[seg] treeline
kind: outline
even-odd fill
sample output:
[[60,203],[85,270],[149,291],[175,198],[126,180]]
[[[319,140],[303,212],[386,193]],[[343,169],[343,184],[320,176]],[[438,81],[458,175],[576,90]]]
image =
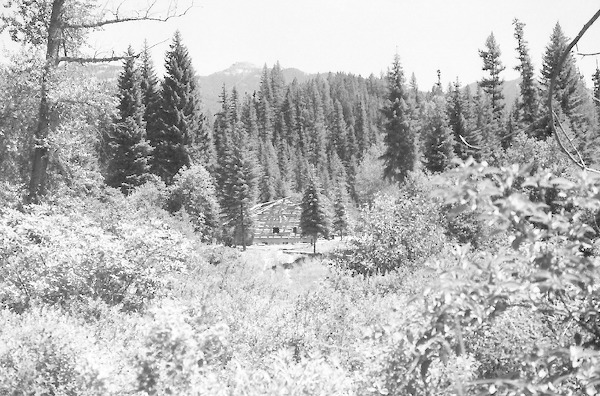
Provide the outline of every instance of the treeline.
[[[166,73],[162,81],[157,78],[146,47],[138,59],[131,49],[119,79],[118,112],[108,137],[106,183],[127,193],[156,175],[167,185],[172,185],[179,171],[194,166],[205,167],[228,228],[240,236],[242,226],[251,227],[250,209],[255,203],[269,201],[305,191],[310,182],[316,181],[330,201],[362,202],[357,191],[360,180],[386,178],[394,182],[402,182],[410,172],[419,169],[441,172],[451,167],[455,158],[484,160],[494,165],[507,163],[506,150],[524,138],[546,140],[551,134],[551,118],[546,109],[545,99],[553,72],[557,70],[555,89],[555,114],[565,146],[589,165],[598,162],[598,128],[599,100],[595,105],[571,54],[558,71],[556,62],[569,43],[559,24],[555,26],[544,54],[540,77],[536,78],[524,33],[524,24],[515,19],[514,24],[521,92],[515,102],[507,104],[503,92],[501,51],[492,32],[480,53],[484,75],[474,92],[457,81],[443,89],[439,72],[437,83],[427,92],[420,91],[414,73],[407,82],[397,55],[385,79],[373,77],[364,78],[342,73],[321,75],[303,83],[285,81],[279,64],[264,68],[259,89],[255,92],[242,94],[233,87],[223,87],[220,110],[211,122],[204,117],[196,78],[189,55],[178,33],[165,57]],[[599,70],[594,77],[594,97],[600,97],[600,74]]]
[[177,33],[166,59],[166,74],[160,84],[146,48],[138,62],[131,49],[119,79],[119,115],[115,122],[111,142],[112,153],[107,172],[107,184],[126,190],[143,182],[145,174],[157,174],[169,185],[178,170],[193,163],[201,164],[208,168],[221,188],[232,178],[230,162],[239,150],[256,179],[256,199],[263,202],[287,196],[291,193],[302,191],[311,172],[317,174],[325,188],[342,186],[352,194],[357,167],[369,148],[378,142],[382,119],[380,111],[385,91],[384,81],[373,76],[366,79],[342,73],[319,76],[301,84],[295,80],[286,84],[279,62],[271,70],[265,66],[258,91],[242,95],[233,87],[223,87],[220,110],[212,123],[202,115],[199,91],[190,58]]
[[395,181],[403,181],[409,172],[423,166],[433,172],[440,172],[450,167],[454,158],[484,160],[493,165],[503,164],[512,159],[506,157],[506,150],[512,147],[514,142],[527,138],[546,141],[552,134],[552,118],[545,105],[552,73],[557,73],[554,88],[554,117],[563,145],[576,158],[580,158],[587,165],[598,163],[600,153],[598,149],[600,102],[600,69],[595,73],[593,97],[585,86],[583,79],[577,68],[574,55],[570,54],[560,69],[557,63],[568,45],[568,40],[557,22],[545,51],[539,79],[535,79],[535,71],[524,35],[524,24],[515,19],[513,23],[519,71],[521,77],[519,95],[514,103],[506,103],[503,92],[504,81],[500,75],[505,69],[501,59],[501,52],[493,33],[486,39],[484,50],[479,50],[484,76],[473,93],[469,86],[463,88],[458,79],[444,92],[440,82],[427,94],[419,93],[413,77],[408,87],[397,55],[387,76],[388,89],[386,105],[384,106],[386,151],[383,156],[385,177]]

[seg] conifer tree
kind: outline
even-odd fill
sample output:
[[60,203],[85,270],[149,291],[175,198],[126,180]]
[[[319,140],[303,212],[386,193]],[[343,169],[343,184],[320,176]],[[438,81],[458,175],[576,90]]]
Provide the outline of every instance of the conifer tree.
[[[492,108],[490,95],[485,95],[482,88],[478,85],[474,101],[474,127],[479,139],[477,148],[474,154],[474,158],[487,161],[489,163],[493,163],[499,158],[501,147],[501,137],[506,134],[502,129],[506,125],[499,119],[494,118],[493,108]],[[475,137],[469,136],[472,140]]]
[[514,69],[520,72],[521,77],[520,88],[520,93],[521,99],[517,108],[520,112],[521,119],[514,120],[523,122],[528,131],[531,131],[531,127],[538,117],[538,108],[539,104],[538,89],[534,76],[534,68],[529,53],[527,42],[524,38],[524,28],[525,24],[514,18],[513,23],[515,27],[514,37],[517,39],[517,48],[519,63]]
[[361,99],[358,104],[356,126],[357,147],[358,153],[358,158],[361,159],[368,150],[372,143],[371,138],[371,128],[365,104]]
[[158,120],[158,114],[160,106],[160,94],[158,84],[158,79],[156,75],[147,42],[145,40],[143,49],[140,57],[141,61],[140,69],[141,81],[142,102],[145,108],[144,116],[144,120],[146,123],[146,129],[147,137],[150,142],[155,142],[158,129],[159,131]]
[[432,100],[428,107],[427,118],[424,129],[425,144],[424,145],[424,158],[426,167],[432,172],[442,172],[448,168],[451,164],[452,159],[455,157],[454,152],[454,146],[453,131],[448,125],[448,119],[446,113],[447,104],[442,95],[436,95]]
[[332,131],[332,144],[335,148],[341,160],[346,164],[353,150],[351,146],[353,139],[350,139],[348,129],[344,118],[342,106],[340,102],[336,100],[334,107],[334,119]]
[[302,231],[302,235],[307,235],[312,237],[313,243],[313,253],[316,253],[316,247],[318,236],[328,237],[330,230],[330,221],[326,206],[325,198],[322,193],[320,185],[314,177],[310,177],[306,188],[304,192],[301,204],[302,209],[300,223]]
[[[586,161],[595,160],[596,155],[593,151],[598,139],[598,130],[595,112],[590,93],[585,86],[576,64],[574,56],[570,52],[556,75],[553,94],[556,102],[555,110],[564,126],[571,131],[571,137]],[[542,95],[546,98],[551,77],[558,66],[558,61],[568,45],[568,40],[562,30],[561,26],[557,23],[554,28],[550,40],[543,57],[542,77],[541,82],[543,89]],[[542,139],[553,133],[550,127],[551,115],[543,114],[538,124],[538,134]]]
[[279,108],[282,104],[284,98],[285,90],[285,80],[281,66],[278,60],[271,70],[270,76],[272,97],[274,105]]
[[324,111],[319,92],[315,89],[312,90],[314,95],[313,99],[315,115],[314,122],[310,130],[312,137],[308,150],[310,157],[310,162],[317,171],[323,185],[327,186],[329,182],[329,175],[327,167],[327,134]]
[[173,177],[182,166],[187,166],[191,165],[190,147],[195,144],[199,146],[200,160],[205,163],[209,162],[208,156],[211,150],[210,136],[203,126],[203,117],[200,107],[200,98],[194,70],[187,49],[183,44],[180,33],[176,32],[169,50],[166,55],[166,74],[162,84],[159,129],[155,140],[151,142],[155,148],[154,157],[154,171],[167,183],[171,183]]
[[593,93],[594,103],[597,115],[597,118],[600,122],[600,68],[597,67],[595,72],[592,78],[593,80]]
[[266,63],[263,68],[263,72],[258,93],[258,109],[257,114],[259,125],[260,138],[263,140],[268,140],[272,141],[274,136],[274,122],[275,116],[272,104],[272,93],[268,67],[267,69]]
[[259,194],[259,198],[260,202],[267,202],[278,198],[277,189],[281,178],[277,158],[273,144],[269,141],[261,141],[260,146],[260,161],[263,170],[259,186],[260,193]]
[[458,78],[450,94],[450,102],[448,106],[448,123],[453,132],[454,138],[454,151],[457,156],[464,160],[471,156],[479,160],[481,141],[480,131],[477,126],[468,122],[472,115],[470,115],[470,98],[466,95],[470,95],[470,91],[466,91],[464,97],[461,91],[460,84]]
[[146,138],[145,124],[143,119],[144,115],[144,106],[142,102],[141,79],[135,64],[135,56],[133,50],[130,46],[124,63],[122,72],[119,77],[118,84],[119,93],[118,114],[109,142],[110,154],[106,181],[108,185],[120,189],[125,194],[129,193],[131,189],[142,184],[148,179],[150,168],[148,162],[152,149]]
[[407,96],[404,85],[404,76],[400,61],[399,55],[396,53],[392,66],[387,75],[388,91],[387,102],[382,111],[385,118],[385,134],[384,141],[386,146],[386,150],[382,156],[384,163],[384,178],[396,182],[401,182],[405,179],[409,172],[415,170],[418,159],[415,131],[411,128],[406,100]]
[[489,96],[494,121],[501,121],[503,116],[504,102],[503,104],[504,96],[502,89],[504,80],[500,78],[500,74],[505,68],[502,64],[500,58],[501,52],[492,32],[485,42],[486,50],[479,50],[479,54],[483,61],[483,71],[488,72],[489,76],[482,79],[479,84],[483,89],[485,93]]
[[347,210],[347,200],[343,191],[340,187],[336,192],[334,202],[333,208],[334,212],[333,223],[333,229],[337,231],[340,235],[340,239],[343,239],[344,233],[348,230],[349,224]]
[[254,155],[248,148],[246,135],[243,129],[243,124],[239,122],[233,126],[231,137],[226,138],[226,145],[221,167],[223,176],[221,182],[221,206],[228,232],[231,236],[235,244],[241,244],[245,247],[252,233],[253,221],[250,211],[256,200],[257,190],[257,161]]
[[332,185],[333,185],[337,188],[347,192],[348,188],[348,177],[343,163],[339,156],[338,157],[337,151],[332,148],[329,153],[329,171]]
[[[570,53],[563,64],[556,78],[554,88],[554,97],[557,103],[556,111],[568,118],[571,125],[574,129],[584,129],[592,124],[588,114],[584,109],[589,101],[587,100],[588,94],[576,65],[575,59],[572,53]],[[544,92],[547,92],[552,74],[557,67],[560,57],[568,45],[568,39],[564,34],[559,23],[557,23],[554,28],[550,40],[543,57],[543,64],[541,73],[542,77],[541,82]],[[543,132],[543,136],[547,136],[552,132],[549,127],[550,115],[545,115],[542,122]]]

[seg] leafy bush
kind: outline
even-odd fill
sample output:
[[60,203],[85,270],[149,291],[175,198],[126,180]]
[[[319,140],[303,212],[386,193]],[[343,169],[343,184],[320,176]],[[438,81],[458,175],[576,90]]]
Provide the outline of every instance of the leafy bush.
[[[584,172],[575,183],[559,177],[529,174],[529,169],[516,166],[498,169],[469,161],[456,172],[458,182],[455,188],[447,191],[447,203],[481,211],[499,229],[509,233],[507,245],[494,252],[469,253],[467,249],[457,249],[454,253],[459,265],[442,272],[434,283],[416,298],[417,314],[408,324],[404,321],[390,326],[389,337],[397,347],[384,354],[392,365],[404,369],[398,377],[388,375],[395,369],[384,370],[388,391],[397,390],[397,394],[432,392],[440,395],[447,389],[464,394],[594,394],[598,392],[600,354],[597,349],[600,337],[600,322],[597,311],[600,289],[597,285],[600,274],[598,259],[581,251],[591,246],[592,229],[582,221],[585,210],[599,210],[598,178]],[[564,208],[571,208],[554,214],[544,203],[530,201],[527,195],[513,189],[513,181],[521,176],[525,185],[535,188],[558,188]],[[435,367],[448,368],[451,362],[459,360],[466,376],[448,376],[446,383],[439,383]],[[530,312],[523,318],[522,308],[535,312],[534,321]],[[512,364],[501,367],[506,361]]]
[[355,273],[371,275],[375,273],[384,273],[400,267],[411,267],[442,250],[445,240],[439,208],[440,204],[428,194],[428,188],[425,176],[413,174],[403,186],[398,195],[378,195],[370,207],[363,208],[355,237],[349,238],[347,247],[334,253],[333,259],[336,264]]
[[108,394],[101,374],[110,363],[103,359],[104,354],[91,341],[91,333],[81,326],[73,322],[73,318],[63,316],[56,311],[45,309],[35,309],[23,315],[17,315],[6,310],[0,310],[0,395],[103,395]]
[[167,205],[170,212],[172,213],[184,210],[189,217],[196,230],[201,236],[203,240],[208,241],[212,240],[219,228],[219,215],[220,211],[212,178],[206,169],[200,165],[195,165],[190,168],[185,168],[179,171],[175,176],[173,184],[170,188],[170,194]]
[[139,391],[144,391],[151,395],[174,394],[200,394],[199,388],[205,366],[226,363],[230,357],[228,338],[229,329],[224,325],[208,326],[203,321],[202,315],[196,315],[180,305],[167,302],[153,312],[154,319],[145,336],[143,351],[139,351],[136,360],[137,372],[137,385]]
[[9,210],[0,217],[0,259],[4,263],[0,269],[0,304],[20,312],[36,301],[52,304],[64,304],[82,298],[99,299],[111,305],[119,305],[126,310],[140,310],[149,301],[164,292],[167,272],[181,266],[188,256],[180,235],[159,222],[116,224],[109,221],[106,229],[88,217],[77,213],[63,214],[55,207],[36,206],[27,214]]

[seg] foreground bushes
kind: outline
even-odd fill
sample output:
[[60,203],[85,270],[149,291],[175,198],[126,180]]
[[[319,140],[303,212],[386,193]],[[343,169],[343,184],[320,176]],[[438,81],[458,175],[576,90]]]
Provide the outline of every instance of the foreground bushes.
[[99,373],[111,363],[105,359],[109,356],[94,344],[91,331],[55,310],[35,308],[22,315],[17,315],[6,310],[0,311],[0,395],[103,395],[107,392]]
[[125,310],[139,310],[154,298],[164,293],[169,272],[183,267],[189,255],[185,247],[189,244],[182,235],[157,218],[127,222],[127,210],[116,213],[109,209],[97,214],[99,221],[85,214],[81,207],[77,212],[72,206],[65,210],[55,206],[34,206],[26,213],[6,209],[0,219],[0,306],[21,312],[36,302],[53,305],[64,305],[81,299],[100,300],[110,305],[118,305]]
[[[445,202],[433,198],[428,184],[414,181],[392,198],[378,197],[365,218],[364,242],[378,218],[397,238],[381,233],[369,240],[377,247],[369,255],[360,251],[371,247],[356,238],[357,254],[348,250],[322,279],[303,290],[292,292],[293,271],[304,271],[300,266],[285,271],[262,267],[243,253],[221,247],[195,248],[192,234],[158,209],[145,208],[132,198],[103,197],[103,204],[86,203],[67,213],[63,207],[29,209],[29,213],[3,212],[2,260],[9,264],[3,274],[4,305],[0,312],[0,393],[17,394],[15,388],[30,393],[132,395],[172,394],[251,395],[276,394],[356,395],[570,395],[597,394],[600,375],[598,300],[599,263],[591,246],[593,231],[587,222],[600,208],[597,179],[585,174],[573,181],[547,175],[531,176],[528,169],[517,167],[499,169],[469,162],[458,169],[444,188]],[[493,249],[474,250],[474,246],[451,243],[442,236],[445,222],[438,209],[445,205],[475,211],[499,231]],[[122,280],[132,275],[140,285],[147,265],[153,270],[154,295],[133,298],[126,292],[109,299],[108,290],[124,290]],[[522,177],[525,188],[556,188],[559,192],[561,210],[554,213],[543,203],[533,201],[512,183]],[[106,279],[99,275],[109,263],[134,270],[111,271]],[[369,266],[360,266],[359,256],[372,260]],[[30,259],[43,269],[26,267]],[[85,277],[79,266],[94,276]]]

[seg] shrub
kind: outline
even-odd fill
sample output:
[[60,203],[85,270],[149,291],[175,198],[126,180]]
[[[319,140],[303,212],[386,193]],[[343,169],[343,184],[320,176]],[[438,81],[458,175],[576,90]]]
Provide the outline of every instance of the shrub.
[[38,206],[31,208],[31,212],[26,214],[14,211],[6,211],[0,218],[0,259],[4,263],[0,268],[0,305],[19,311],[24,310],[36,300],[49,304],[63,304],[82,298],[99,299],[112,306],[119,305],[126,310],[140,310],[151,300],[162,293],[169,271],[180,268],[189,255],[181,236],[158,221],[146,223],[125,222],[119,225],[109,222],[106,230],[86,216],[77,213],[61,214],[56,207]]
[[334,263],[355,273],[370,275],[376,273],[384,273],[400,267],[412,267],[426,258],[441,251],[445,240],[439,208],[440,204],[435,199],[430,197],[424,176],[410,176],[398,195],[378,195],[371,206],[363,209],[360,218],[355,237],[349,238],[346,247],[333,254]]
[[179,171],[175,176],[173,184],[170,188],[170,194],[167,204],[168,210],[172,213],[184,210],[197,231],[205,241],[209,241],[214,238],[219,227],[219,215],[220,211],[212,178],[206,169],[200,165],[195,165],[190,168],[186,168]]
[[210,326],[204,323],[201,315],[196,315],[184,307],[166,301],[162,307],[153,310],[153,321],[146,331],[143,350],[138,352],[135,364],[137,368],[137,385],[139,391],[144,391],[151,395],[176,394],[200,394],[199,387],[201,382],[204,369],[207,365],[221,365],[227,362],[230,357],[228,338],[229,329],[225,325],[221,324]]
[[[600,203],[597,193],[599,182],[598,177],[583,173],[575,183],[559,177],[529,174],[529,168],[514,166],[507,168],[491,168],[483,164],[468,162],[458,170],[456,188],[446,191],[447,203],[481,211],[500,230],[508,233],[509,237],[497,252],[468,253],[468,249],[458,248],[455,253],[459,265],[443,271],[432,285],[414,299],[418,312],[412,323],[400,322],[387,327],[388,337],[396,346],[384,354],[392,366],[404,368],[398,377],[392,377],[392,383],[400,383],[403,392],[444,394],[446,388],[461,394],[596,394],[598,390],[600,355],[597,350],[600,328],[597,311],[600,289],[597,285],[600,274],[597,258],[582,253],[582,249],[591,247],[591,228],[583,222],[585,210],[598,210]],[[554,214],[546,204],[528,200],[528,196],[514,189],[513,181],[523,177],[523,185],[535,188],[557,187],[566,209]],[[465,358],[475,362],[462,367],[467,376],[449,376],[446,383],[437,382],[436,367],[448,368],[451,362]],[[533,312],[524,317],[522,308]]]
[[104,351],[100,351],[91,341],[91,333],[68,317],[62,315],[56,311],[45,309],[35,309],[25,314],[17,315],[5,310],[0,311],[0,395],[106,395],[107,391],[100,373],[107,370],[110,363],[103,359]]

